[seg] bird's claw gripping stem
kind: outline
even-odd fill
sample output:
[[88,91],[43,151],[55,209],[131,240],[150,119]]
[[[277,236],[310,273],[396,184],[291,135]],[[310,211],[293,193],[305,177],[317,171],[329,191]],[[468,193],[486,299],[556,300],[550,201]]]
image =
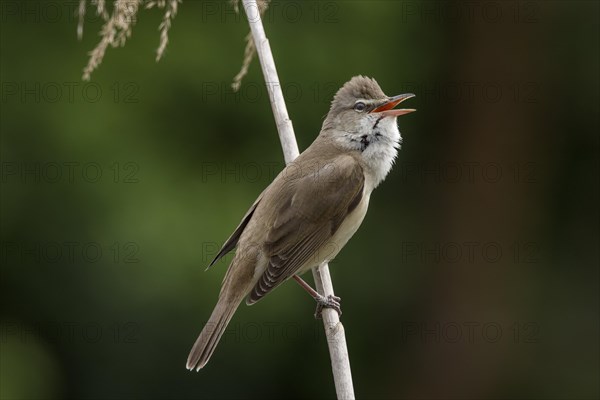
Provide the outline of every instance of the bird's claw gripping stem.
[[319,294],[319,297],[315,299],[317,302],[317,306],[315,312],[315,319],[322,319],[322,314],[323,308],[331,308],[335,310],[341,318],[342,313],[341,308],[341,298],[337,296],[331,295],[326,297]]

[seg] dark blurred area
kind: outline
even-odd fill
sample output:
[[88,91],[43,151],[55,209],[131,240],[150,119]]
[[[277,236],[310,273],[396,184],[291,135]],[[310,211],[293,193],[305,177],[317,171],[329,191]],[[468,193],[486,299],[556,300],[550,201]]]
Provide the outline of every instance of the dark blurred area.
[[[389,96],[411,91],[418,96],[405,104],[419,111],[398,119],[404,142],[395,168],[372,196],[370,210],[360,230],[330,266],[336,293],[343,298],[343,318],[358,399],[594,399],[599,394],[599,51],[598,1],[519,1],[472,1],[274,1],[263,18],[301,150],[316,137],[334,92],[355,74],[373,76]],[[142,9],[127,46],[110,50],[89,83],[80,80],[88,55],[100,38],[101,21],[89,5],[82,42],[76,39],[76,2],[2,0],[0,17],[1,139],[1,257],[0,392],[2,399],[42,399],[335,398],[335,391],[322,323],[313,319],[314,302],[290,281],[253,307],[240,307],[209,365],[198,374],[184,369],[188,352],[215,304],[227,261],[203,271],[256,197],[283,166],[282,153],[258,61],[254,60],[238,94],[229,87],[242,62],[248,24],[226,1],[183,1],[170,32],[166,56],[155,63],[162,12]]]

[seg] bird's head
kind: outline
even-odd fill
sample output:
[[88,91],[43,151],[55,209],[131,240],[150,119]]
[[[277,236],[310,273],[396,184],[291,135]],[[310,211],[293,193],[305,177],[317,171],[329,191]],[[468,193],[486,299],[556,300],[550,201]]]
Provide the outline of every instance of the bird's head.
[[396,121],[396,117],[415,111],[414,109],[394,109],[399,104],[415,95],[409,93],[391,97],[385,95],[379,85],[374,79],[362,76],[355,76],[338,90],[332,102],[330,110],[323,124],[323,134],[334,137],[338,143],[349,148],[364,151],[372,144],[377,144],[397,148],[401,140]]

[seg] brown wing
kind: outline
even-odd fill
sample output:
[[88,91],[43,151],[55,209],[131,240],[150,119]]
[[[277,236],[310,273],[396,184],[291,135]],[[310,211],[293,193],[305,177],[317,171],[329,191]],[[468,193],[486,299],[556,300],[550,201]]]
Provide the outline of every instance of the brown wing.
[[257,199],[244,216],[238,226],[235,230],[223,245],[221,249],[206,269],[208,270],[211,267],[221,258],[235,248],[238,242],[241,235],[248,224],[256,209],[264,193],[264,190],[258,197]]
[[321,261],[317,251],[332,237],[346,217],[361,202],[364,183],[364,174],[360,165],[351,156],[341,156],[307,174],[302,174],[297,178],[291,178],[284,183],[279,193],[279,199],[275,217],[267,235],[265,250],[270,263],[247,298],[247,304],[253,304],[295,273],[312,258],[316,264]]

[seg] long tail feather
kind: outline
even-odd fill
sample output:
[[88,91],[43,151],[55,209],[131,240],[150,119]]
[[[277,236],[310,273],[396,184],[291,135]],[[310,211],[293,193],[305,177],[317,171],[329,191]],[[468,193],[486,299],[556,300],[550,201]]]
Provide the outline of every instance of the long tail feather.
[[186,368],[193,371],[194,367],[198,371],[206,365],[213,353],[219,341],[232,317],[239,305],[242,299],[232,299],[227,296],[221,296],[211,316],[196,341],[188,357]]

